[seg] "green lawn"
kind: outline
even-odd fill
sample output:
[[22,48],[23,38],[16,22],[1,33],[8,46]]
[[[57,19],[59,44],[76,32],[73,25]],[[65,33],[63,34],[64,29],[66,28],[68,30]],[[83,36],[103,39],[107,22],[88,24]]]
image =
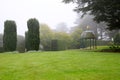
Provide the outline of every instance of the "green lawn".
[[23,54],[11,53],[5,53],[0,54],[0,80],[120,80],[120,54],[116,53],[105,53],[88,51],[73,50],[69,50],[67,51],[61,51],[51,52],[53,51],[47,52],[32,52]]

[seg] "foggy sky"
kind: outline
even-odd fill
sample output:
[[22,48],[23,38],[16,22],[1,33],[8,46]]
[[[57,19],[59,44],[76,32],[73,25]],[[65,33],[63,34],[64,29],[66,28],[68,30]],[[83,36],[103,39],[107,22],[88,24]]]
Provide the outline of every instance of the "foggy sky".
[[64,22],[67,23],[68,27],[72,27],[73,26],[76,19],[76,14],[73,10],[75,6],[76,5],[70,4],[65,4],[61,2],[63,0],[0,0],[0,33],[3,33],[4,23],[5,20],[14,20],[16,22],[17,26],[17,30],[18,34],[23,35],[24,35],[24,32],[27,31],[27,20],[31,18],[35,18],[39,20],[40,23],[44,23],[48,24],[51,28],[55,28],[57,24],[62,23],[60,22]]

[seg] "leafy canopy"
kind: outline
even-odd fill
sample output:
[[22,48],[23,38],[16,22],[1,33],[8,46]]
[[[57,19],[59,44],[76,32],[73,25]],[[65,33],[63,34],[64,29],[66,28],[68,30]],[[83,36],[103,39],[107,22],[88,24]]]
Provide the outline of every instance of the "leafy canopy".
[[94,15],[94,20],[99,23],[100,22],[106,22],[108,26],[108,29],[111,30],[120,29],[120,1],[118,0],[63,0],[63,2],[68,3],[72,2],[77,4],[77,6],[74,10],[78,12],[82,12],[83,13],[82,17],[83,16],[88,13],[91,15]]

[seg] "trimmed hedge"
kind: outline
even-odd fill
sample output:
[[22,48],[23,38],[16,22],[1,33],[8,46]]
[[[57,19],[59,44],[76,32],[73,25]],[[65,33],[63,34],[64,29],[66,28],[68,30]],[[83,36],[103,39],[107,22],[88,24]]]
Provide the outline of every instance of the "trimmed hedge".
[[58,40],[52,40],[51,43],[51,50],[54,51],[58,51]]
[[65,42],[64,41],[55,39],[56,40],[52,40],[51,43],[51,50],[54,51],[66,50],[66,46],[67,46]]

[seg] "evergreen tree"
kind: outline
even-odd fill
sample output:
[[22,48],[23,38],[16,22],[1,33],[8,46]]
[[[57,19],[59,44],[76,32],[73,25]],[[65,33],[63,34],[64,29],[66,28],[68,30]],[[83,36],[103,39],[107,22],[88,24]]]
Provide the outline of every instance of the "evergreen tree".
[[27,21],[28,30],[27,37],[28,41],[27,39],[28,43],[27,46],[28,44],[28,50],[38,50],[39,48],[40,41],[39,34],[39,23],[37,19],[33,18],[32,18]]
[[16,25],[15,21],[9,20],[8,20],[4,22],[4,31],[3,42],[3,46],[5,51],[15,51],[16,50],[17,40],[17,34]]
[[116,30],[120,29],[120,1],[118,0],[63,0],[63,2],[68,3],[72,2],[77,3],[78,6],[75,8],[75,11],[80,12],[84,13],[83,14],[83,16],[88,13],[92,15],[94,15],[94,20],[99,23],[100,22],[106,22],[108,26],[108,29],[113,30],[117,29]]

